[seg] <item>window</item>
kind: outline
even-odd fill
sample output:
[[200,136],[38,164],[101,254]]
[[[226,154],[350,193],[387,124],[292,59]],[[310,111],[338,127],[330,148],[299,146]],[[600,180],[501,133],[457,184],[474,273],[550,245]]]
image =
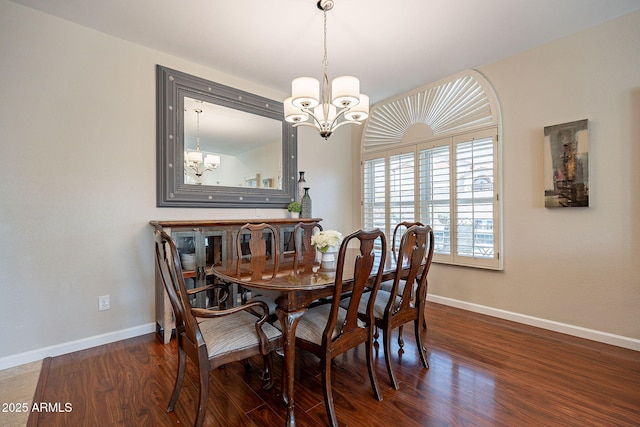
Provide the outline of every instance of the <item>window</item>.
[[493,137],[483,137],[476,139],[463,138],[460,142],[455,143],[456,157],[456,222],[458,229],[457,236],[456,255],[467,257],[490,259],[495,255],[493,232],[494,195],[493,190],[494,160]]
[[502,268],[500,257],[500,212],[497,175],[498,153],[497,128],[491,128],[475,132],[406,146],[399,150],[387,150],[363,154],[363,227],[368,228],[380,227],[390,237],[396,224],[403,221],[419,221],[432,226],[435,237],[434,262],[438,262],[494,269]]
[[466,70],[458,74],[373,105],[362,132],[361,157],[363,185],[362,216],[364,228],[380,228],[390,237],[396,224],[403,221],[418,221],[431,225],[435,234],[434,262],[502,270],[501,208],[500,193],[500,141],[501,118],[499,101],[491,85],[482,74],[473,70]]

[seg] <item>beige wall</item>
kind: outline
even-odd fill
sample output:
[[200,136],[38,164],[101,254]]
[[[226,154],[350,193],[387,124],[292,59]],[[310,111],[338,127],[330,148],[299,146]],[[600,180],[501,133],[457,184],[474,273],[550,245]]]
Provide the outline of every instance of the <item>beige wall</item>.
[[[155,208],[155,64],[160,64],[279,100],[287,95],[187,61],[113,38],[15,4],[0,0],[0,188],[0,323],[0,368],[152,330],[154,320],[152,239],[149,219],[192,219],[284,216],[283,211]],[[505,147],[505,271],[500,273],[434,266],[431,293],[449,298],[639,339],[640,294],[637,261],[640,255],[638,229],[630,215],[639,211],[637,167],[640,113],[640,63],[637,46],[640,14],[631,15],[612,23],[481,69],[495,86],[503,106]],[[350,232],[358,222],[357,140],[343,127],[327,142],[306,129],[300,129],[299,168],[307,173],[315,215],[325,218],[325,227]],[[592,207],[584,210],[553,211],[542,208],[542,127],[588,117],[592,125],[591,161]],[[98,295],[111,294],[111,311],[98,312]],[[597,234],[604,225],[606,240]]]
[[[561,329],[569,324],[579,336],[583,327],[605,338],[609,334],[625,337],[632,348],[640,349],[640,230],[637,217],[640,212],[640,58],[640,13],[634,13],[589,30],[565,38],[479,69],[493,85],[500,100],[503,115],[504,215],[504,272],[494,272],[438,265],[433,268],[429,291],[433,296],[449,298],[473,309],[474,303],[498,314],[503,310],[524,321],[544,319],[547,327]],[[590,208],[545,209],[543,199],[543,127],[588,118],[590,129]]]
[[[285,217],[285,209],[268,211],[257,209],[196,209],[156,208],[156,122],[155,65],[159,64],[275,99],[283,99],[287,94],[264,87],[43,14],[4,0],[0,0],[0,207],[0,325],[0,368],[153,330],[154,316],[154,261],[150,220],[181,219]],[[306,171],[314,203],[313,213],[326,219],[326,226],[350,232],[353,228],[350,216],[342,214],[343,206],[351,207],[351,181],[340,178],[352,163],[349,131],[339,131],[328,143],[313,133],[299,132],[300,169]],[[111,311],[98,312],[98,295],[111,295]]]

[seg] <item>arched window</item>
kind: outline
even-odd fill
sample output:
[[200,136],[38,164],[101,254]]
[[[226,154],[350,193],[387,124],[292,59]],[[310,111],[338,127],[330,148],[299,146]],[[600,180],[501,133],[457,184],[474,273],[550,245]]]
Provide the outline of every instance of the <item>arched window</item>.
[[501,210],[502,204],[500,196],[502,171],[499,160],[501,156],[501,125],[499,104],[492,87],[478,71],[469,70],[455,76],[401,95],[374,105],[363,130],[361,150],[362,182],[362,227],[367,228],[380,227],[389,237],[397,223],[404,221],[420,221],[432,226],[436,235],[435,262],[502,270]]

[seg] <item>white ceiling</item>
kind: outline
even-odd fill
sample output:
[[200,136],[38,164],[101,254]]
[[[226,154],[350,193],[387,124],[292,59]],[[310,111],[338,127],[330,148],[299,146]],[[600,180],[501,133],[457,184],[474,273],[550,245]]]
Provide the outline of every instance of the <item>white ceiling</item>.
[[[441,79],[466,69],[479,67],[633,11],[640,9],[640,0],[335,0],[335,8],[328,13],[329,78],[344,74],[356,75],[361,81],[361,91],[369,95],[373,103]],[[320,79],[322,66],[322,12],[316,8],[316,0],[132,0],[12,0],[16,2],[123,39],[199,63],[285,93],[289,92],[291,79],[305,74]]]

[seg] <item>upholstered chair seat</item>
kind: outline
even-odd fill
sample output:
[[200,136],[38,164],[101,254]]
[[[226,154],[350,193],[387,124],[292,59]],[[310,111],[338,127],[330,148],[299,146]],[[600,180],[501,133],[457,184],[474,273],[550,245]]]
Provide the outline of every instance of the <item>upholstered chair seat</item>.
[[[207,347],[209,358],[218,357],[228,353],[242,351],[258,347],[259,343],[258,336],[255,331],[256,316],[246,311],[241,311],[232,316],[228,316],[220,318],[200,318],[196,317],[202,336]],[[261,327],[268,341],[277,340],[281,335],[280,331],[268,323],[266,323]],[[230,330],[238,332],[229,334]]]
[[[379,318],[383,318],[388,303],[391,297],[391,293],[379,290],[376,296],[374,307],[374,317]],[[366,313],[367,307],[371,293],[365,293],[362,298],[359,304],[358,312],[362,313]],[[347,308],[350,302],[350,298],[346,298],[341,301],[340,306],[343,308]],[[401,301],[401,297],[396,297],[396,303],[394,309],[398,308]]]
[[[322,345],[322,335],[326,326],[326,322],[331,310],[331,304],[323,304],[315,306],[307,311],[301,318],[297,329],[296,338],[298,338],[318,345]],[[337,315],[337,322],[331,337],[332,339],[339,335],[341,327],[346,319],[347,309],[340,308]],[[358,320],[359,327],[365,328],[368,326],[363,322]]]

